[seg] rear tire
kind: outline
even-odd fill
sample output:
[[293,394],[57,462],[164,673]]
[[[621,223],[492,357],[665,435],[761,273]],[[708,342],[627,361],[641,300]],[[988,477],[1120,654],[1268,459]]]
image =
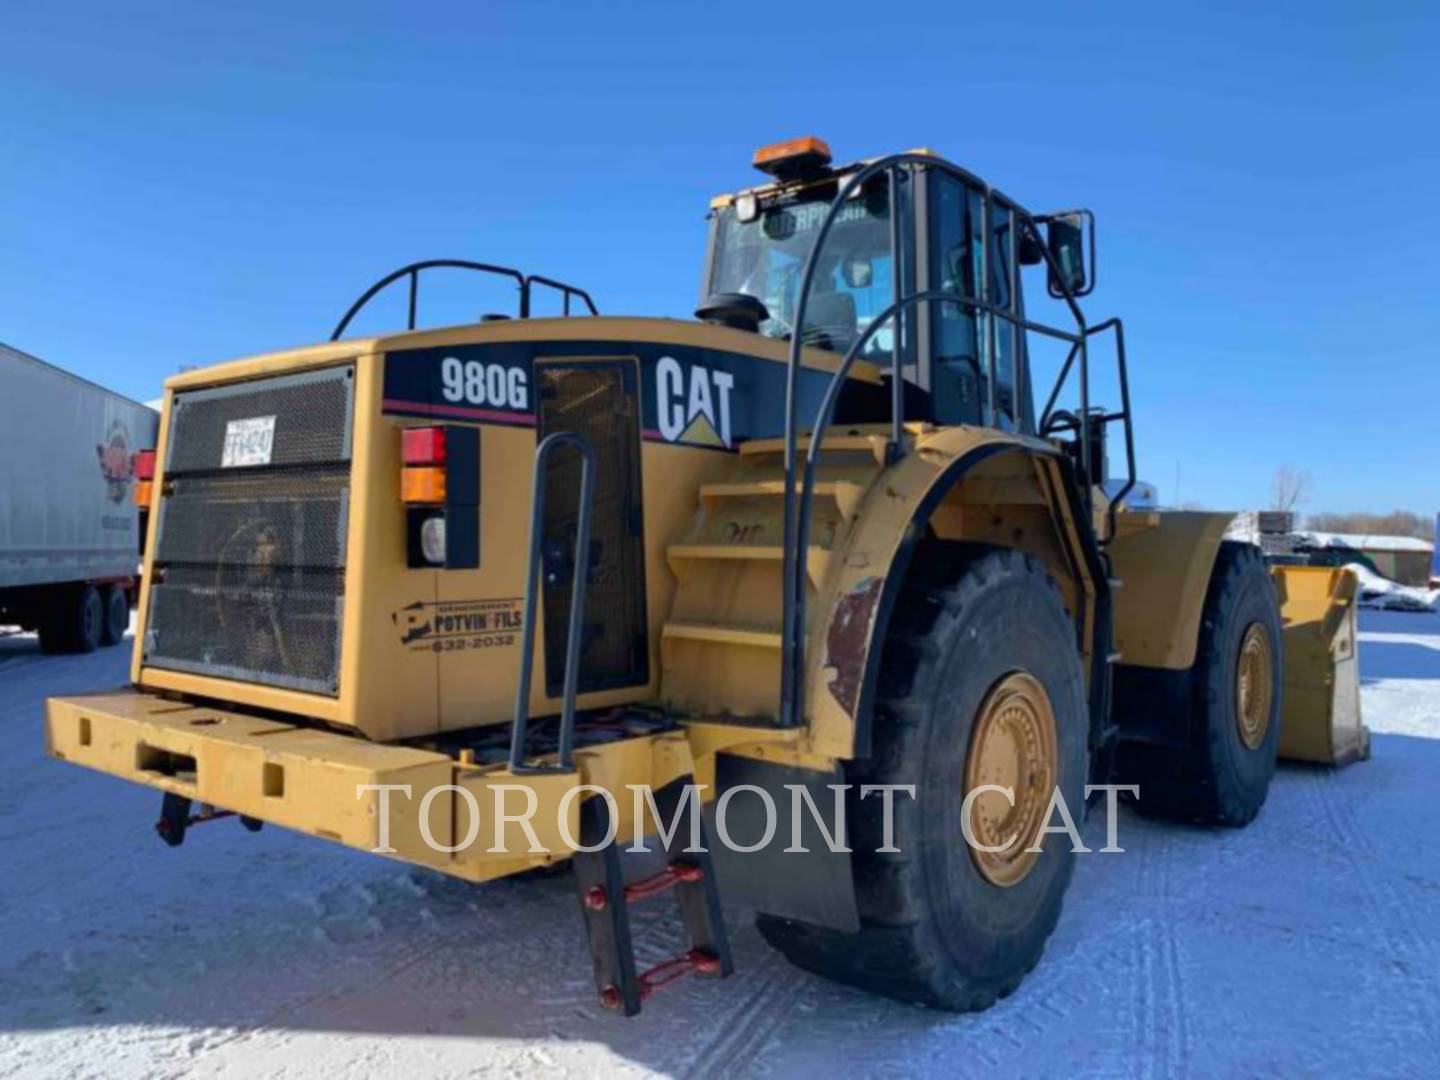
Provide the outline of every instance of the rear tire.
[[91,653],[100,645],[104,624],[104,608],[99,591],[93,584],[55,590],[54,605],[41,621],[39,635],[42,650],[48,653]]
[[103,623],[100,644],[104,646],[111,646],[121,643],[128,629],[130,609],[127,591],[121,586],[111,585],[105,587],[101,593],[103,613]]
[[[1275,770],[1282,703],[1282,627],[1274,585],[1258,550],[1250,545],[1222,542],[1207,593],[1194,666],[1190,675],[1191,744],[1187,749],[1147,744],[1124,744],[1119,763],[1125,782],[1140,785],[1134,807],[1143,814],[1203,824],[1240,827],[1254,819],[1265,802]],[[1239,685],[1248,671],[1248,695]]]
[[[1074,865],[1069,840],[1062,835],[1045,836],[1043,850],[1012,883],[997,885],[995,869],[984,871],[961,831],[961,808],[977,721],[988,731],[996,691],[1016,679],[1044,690],[1054,734],[1050,772],[1073,814],[1082,814],[1088,726],[1082,667],[1075,645],[1075,630],[1055,584],[1038,564],[1020,552],[946,543],[931,552],[915,573],[932,575],[930,582],[907,582],[882,655],[871,758],[849,765],[852,861],[862,929],[852,934],[762,914],[757,925],[766,940],[802,968],[871,992],[954,1011],[980,1010],[1011,993],[1039,958],[1058,917]],[[859,798],[859,784],[914,784],[915,798],[893,795],[893,853],[883,852],[883,803],[879,797]],[[1043,821],[1020,817],[1030,838]],[[1028,802],[1020,780],[1013,785],[1022,809]],[[950,581],[934,580],[935,569],[948,568]]]

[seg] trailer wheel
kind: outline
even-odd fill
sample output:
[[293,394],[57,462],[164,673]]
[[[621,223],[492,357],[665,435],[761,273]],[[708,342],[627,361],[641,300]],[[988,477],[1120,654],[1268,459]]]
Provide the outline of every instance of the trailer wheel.
[[102,591],[103,621],[100,644],[106,646],[114,646],[122,641],[128,628],[130,609],[127,591],[122,586],[108,585]]
[[56,591],[54,606],[40,622],[39,635],[42,650],[48,653],[92,653],[100,644],[104,622],[104,609],[99,590],[93,584]]
[[[872,756],[849,767],[852,862],[862,929],[852,934],[762,914],[757,925],[767,941],[804,969],[872,992],[955,1011],[984,1009],[1011,992],[1038,960],[1057,919],[1074,864],[1069,839],[1062,835],[1045,836],[1042,853],[1024,852],[1044,824],[1057,786],[1074,816],[1083,813],[1087,719],[1083,675],[1072,623],[1055,584],[1038,564],[1020,552],[938,543],[916,557],[951,569],[950,580],[907,587],[894,615],[882,657]],[[985,793],[971,807],[972,835],[988,846],[1001,846],[1010,835],[1022,838],[1003,852],[985,853],[969,848],[960,823],[965,792],[983,783],[1008,787],[1016,793],[1013,808],[998,793]],[[884,807],[880,797],[858,798],[859,784],[914,784],[913,801],[897,791],[893,803],[893,852],[877,850],[884,845]]]
[[1146,744],[1122,746],[1122,766],[1127,782],[1141,786],[1134,805],[1141,813],[1192,822],[1237,827],[1251,822],[1263,806],[1275,770],[1282,703],[1282,627],[1274,585],[1258,550],[1249,544],[1222,543],[1208,589],[1194,667],[1190,675],[1191,744],[1185,749]]

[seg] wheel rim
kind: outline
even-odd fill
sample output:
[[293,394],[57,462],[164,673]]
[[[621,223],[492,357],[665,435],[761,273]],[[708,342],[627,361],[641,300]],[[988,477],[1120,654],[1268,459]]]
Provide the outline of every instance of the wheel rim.
[[118,592],[112,596],[106,615],[110,630],[117,638],[122,637],[128,627],[129,609],[123,592]]
[[1264,740],[1269,726],[1273,694],[1274,667],[1272,651],[1268,634],[1258,621],[1248,627],[1242,640],[1237,668],[1236,691],[1236,723],[1241,740],[1248,749],[1257,749]]
[[1014,806],[1001,792],[985,791],[973,799],[970,816],[971,835],[984,847],[997,847],[1016,837],[1003,851],[989,852],[969,844],[974,863],[984,879],[999,887],[1018,885],[1033,869],[1041,853],[1028,851],[1041,827],[1057,777],[1057,737],[1054,711],[1042,685],[1030,674],[1016,671],[997,682],[980,707],[967,757],[962,797],[983,784],[1009,788],[1014,792]]
[[97,597],[83,604],[82,618],[83,622],[83,632],[87,640],[97,639],[100,633],[103,614],[103,609]]

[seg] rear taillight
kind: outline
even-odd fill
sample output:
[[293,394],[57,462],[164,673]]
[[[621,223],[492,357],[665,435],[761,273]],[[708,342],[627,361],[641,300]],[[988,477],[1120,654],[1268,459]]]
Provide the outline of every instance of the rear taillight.
[[411,467],[405,468],[402,474],[401,495],[403,501],[408,504],[431,505],[441,505],[445,503],[446,489],[446,469],[439,467]]
[[402,460],[404,464],[401,486],[401,498],[406,504],[443,505],[446,498],[446,455],[447,429],[441,426],[405,429],[402,433]]
[[134,457],[133,470],[136,483],[133,492],[133,498],[136,505],[148,510],[153,504],[153,486],[156,458],[155,449],[137,451]]
[[453,569],[479,567],[479,433],[476,428],[454,425],[409,428],[402,431],[401,455],[403,464],[400,488],[401,499],[407,508],[407,561],[409,566]]
[[411,428],[402,432],[402,460],[406,466],[440,466],[446,462],[446,427]]

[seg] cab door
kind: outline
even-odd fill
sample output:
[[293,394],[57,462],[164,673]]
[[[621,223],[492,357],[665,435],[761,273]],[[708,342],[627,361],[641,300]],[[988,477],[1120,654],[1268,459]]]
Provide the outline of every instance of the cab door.
[[[635,357],[542,359],[536,362],[539,440],[559,431],[576,432],[595,448],[597,468],[591,524],[591,540],[578,679],[579,693],[643,685],[650,681],[640,446],[639,373]],[[572,589],[575,575],[574,551],[581,472],[581,457],[568,447],[560,447],[549,459],[542,529],[543,635],[547,694],[557,698],[562,692]]]

